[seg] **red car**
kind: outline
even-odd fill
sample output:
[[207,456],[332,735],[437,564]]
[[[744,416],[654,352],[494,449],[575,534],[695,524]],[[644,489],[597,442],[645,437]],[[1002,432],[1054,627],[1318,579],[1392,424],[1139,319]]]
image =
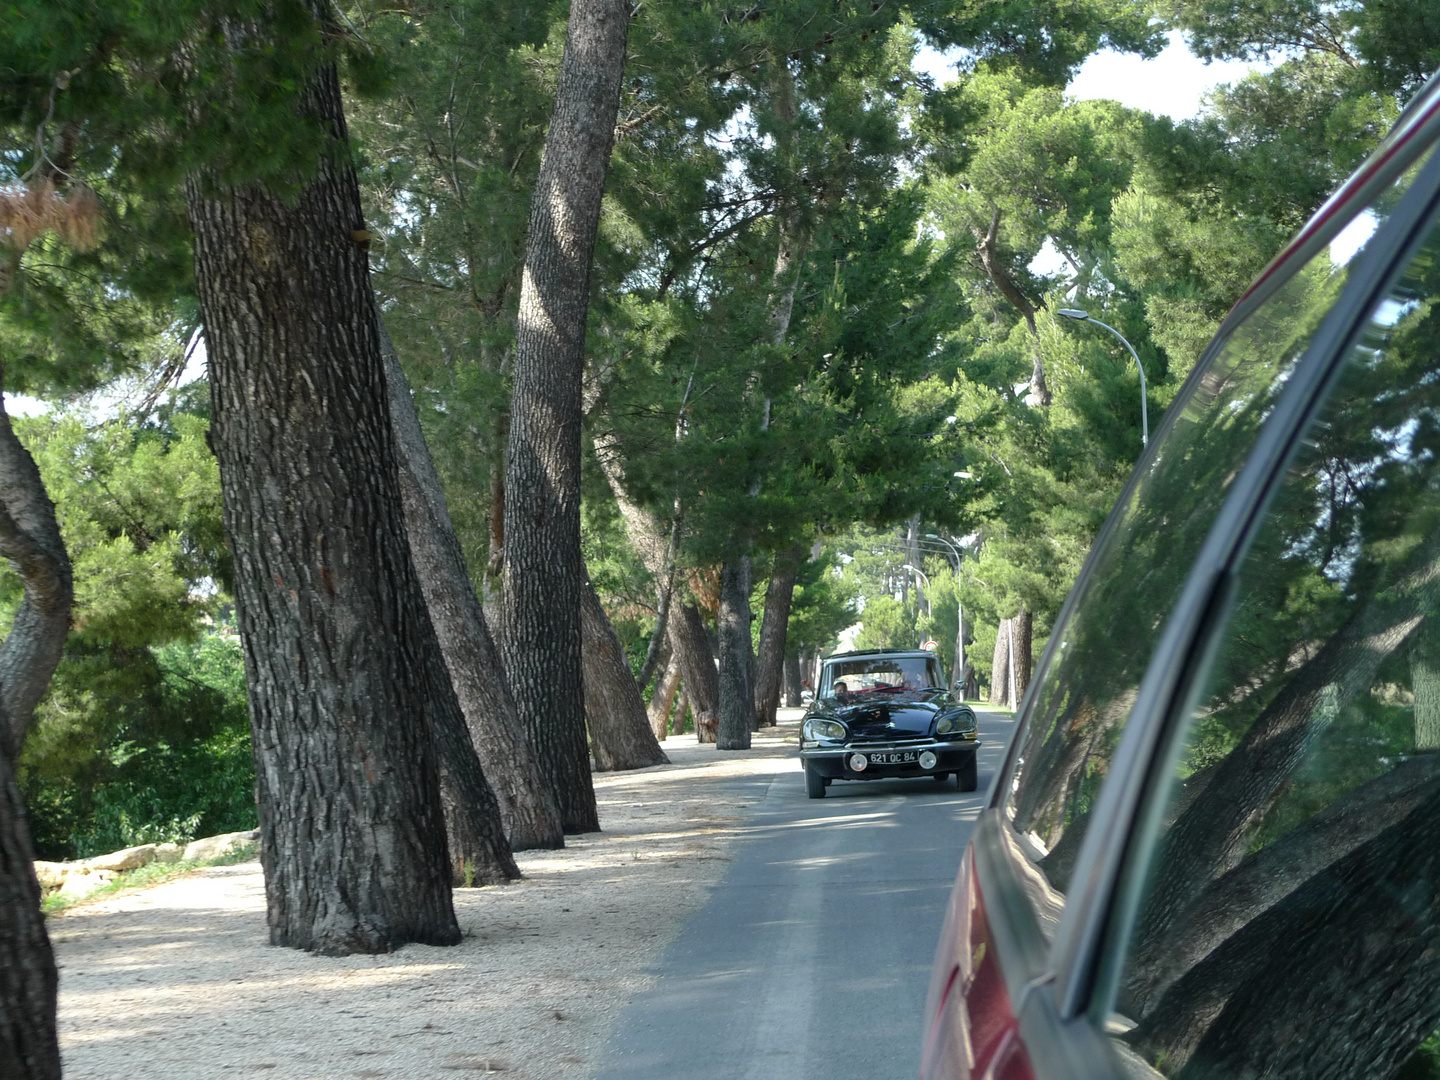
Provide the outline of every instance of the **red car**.
[[1019,717],[1015,738],[972,837],[949,906],[928,998],[922,1079],[1130,1078],[1347,1080],[1440,1077],[1440,486],[1440,82],[1431,80],[1375,155],[1318,213],[1241,300],[1171,406],[1103,530],[1056,623]]

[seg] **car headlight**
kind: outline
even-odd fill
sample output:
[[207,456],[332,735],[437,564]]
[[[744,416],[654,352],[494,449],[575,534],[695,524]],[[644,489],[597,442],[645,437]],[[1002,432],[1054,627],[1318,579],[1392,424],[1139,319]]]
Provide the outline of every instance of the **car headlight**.
[[958,711],[940,716],[936,726],[936,735],[975,730],[975,721],[973,715],[964,711]]
[[804,738],[811,741],[826,740],[842,740],[846,738],[847,731],[843,724],[835,721],[817,718],[806,720],[803,727]]

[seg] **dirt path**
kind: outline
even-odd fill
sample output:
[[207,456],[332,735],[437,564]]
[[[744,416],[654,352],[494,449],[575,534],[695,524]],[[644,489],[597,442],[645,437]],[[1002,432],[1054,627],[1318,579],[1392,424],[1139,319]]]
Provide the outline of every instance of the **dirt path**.
[[651,982],[647,971],[720,874],[744,818],[778,772],[796,770],[793,710],[789,723],[758,737],[752,751],[721,754],[682,735],[665,742],[673,764],[636,772],[595,776],[603,832],[570,839],[565,851],[521,854],[525,880],[505,887],[456,891],[456,910],[467,940],[455,948],[412,946],[383,957],[322,958],[266,945],[263,885],[257,862],[210,869],[150,890],[112,897],[72,909],[49,924],[61,970],[60,1038],[68,1080],[127,1080],[150,1074],[173,1080],[253,1076],[286,1080],[443,1077],[457,1071],[562,1080],[587,1078],[621,1008]]

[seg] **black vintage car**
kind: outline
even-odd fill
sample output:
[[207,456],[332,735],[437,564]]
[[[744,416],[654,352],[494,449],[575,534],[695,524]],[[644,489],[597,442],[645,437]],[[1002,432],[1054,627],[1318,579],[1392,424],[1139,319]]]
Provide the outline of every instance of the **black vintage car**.
[[817,697],[801,723],[800,750],[809,798],[823,798],[827,787],[836,779],[859,780],[929,776],[942,783],[953,775],[961,791],[975,791],[978,785],[976,751],[979,746],[975,713],[947,691],[937,657],[926,651],[876,650],[836,654],[823,659]]

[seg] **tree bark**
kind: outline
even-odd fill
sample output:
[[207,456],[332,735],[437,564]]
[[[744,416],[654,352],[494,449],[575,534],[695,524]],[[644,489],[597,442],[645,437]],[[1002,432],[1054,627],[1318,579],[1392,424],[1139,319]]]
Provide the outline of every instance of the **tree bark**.
[[623,647],[593,586],[587,578],[582,587],[581,602],[585,701],[592,749],[598,771],[616,771],[643,768],[669,762],[651,729],[645,705],[625,657]]
[[1004,619],[998,624],[992,663],[989,703],[1000,708],[1013,707],[1009,704],[1010,698],[1010,619]]
[[1009,708],[1017,709],[1023,700],[1031,678],[1032,669],[1033,615],[1028,609],[1022,609],[1011,621],[1013,652],[1011,657],[1013,689]]
[[15,435],[9,418],[0,399],[0,555],[12,563],[23,583],[23,596],[10,631],[0,648],[0,745],[12,763],[17,761],[35,708],[46,689],[61,658],[68,633],[73,594],[72,568],[56,520],[54,505],[47,496],[36,463]]
[[35,875],[26,814],[6,749],[0,745],[0,1076],[41,1080],[60,1080],[61,1066],[56,1030],[58,975],[40,906],[41,891]]
[[518,711],[560,807],[566,832],[589,832],[599,828],[585,733],[581,660],[580,599],[585,574],[580,544],[581,401],[590,271],[619,100],[629,22],[629,4],[623,0],[573,0],[555,102],[533,199],[520,299],[504,502],[503,645]]
[[799,708],[802,704],[802,690],[800,664],[800,659],[798,653],[790,653],[785,658],[783,670],[783,703],[786,708]]
[[710,640],[699,612],[693,605],[686,603],[672,613],[672,644],[681,665],[685,696],[692,714],[698,743],[715,743],[718,726],[720,692],[718,673]]
[[443,487],[428,449],[403,369],[382,325],[381,336],[392,426],[400,462],[400,485],[411,552],[443,658],[471,740],[498,805],[498,811],[512,850],[562,847],[564,843],[558,804],[547,788],[516,711],[514,700],[448,512]]
[[776,722],[776,711],[779,705],[786,655],[786,641],[790,611],[799,565],[806,546],[800,545],[786,555],[778,556],[766,592],[757,658],[757,668],[754,692],[755,723],[759,726],[773,726]]
[[237,609],[245,653],[271,942],[331,954],[390,951],[409,941],[452,945],[461,939],[453,911],[435,753],[425,719],[430,691],[423,647],[434,639],[405,534],[367,256],[355,237],[363,231],[359,194],[349,159],[338,78],[326,67],[306,88],[305,109],[328,125],[335,152],[319,154],[317,172],[294,194],[284,198],[256,185],[229,189],[198,175],[187,182],[187,201],[195,235],[196,284],[208,348],[213,418],[211,434],[221,473],[225,527],[234,559]]
[[752,613],[749,606],[751,586],[751,558],[743,555],[726,560],[721,569],[721,600],[718,624],[720,669],[719,674],[720,706],[716,745],[719,750],[749,749],[751,745],[751,723],[754,712],[749,673]]
[[[678,659],[672,651],[661,676],[656,683],[655,689],[648,707],[648,719],[653,733],[658,740],[666,738],[672,712],[677,708],[677,695],[681,679],[681,673]],[[674,730],[678,735],[681,724],[677,723]],[[683,720],[683,713],[678,717]]]

